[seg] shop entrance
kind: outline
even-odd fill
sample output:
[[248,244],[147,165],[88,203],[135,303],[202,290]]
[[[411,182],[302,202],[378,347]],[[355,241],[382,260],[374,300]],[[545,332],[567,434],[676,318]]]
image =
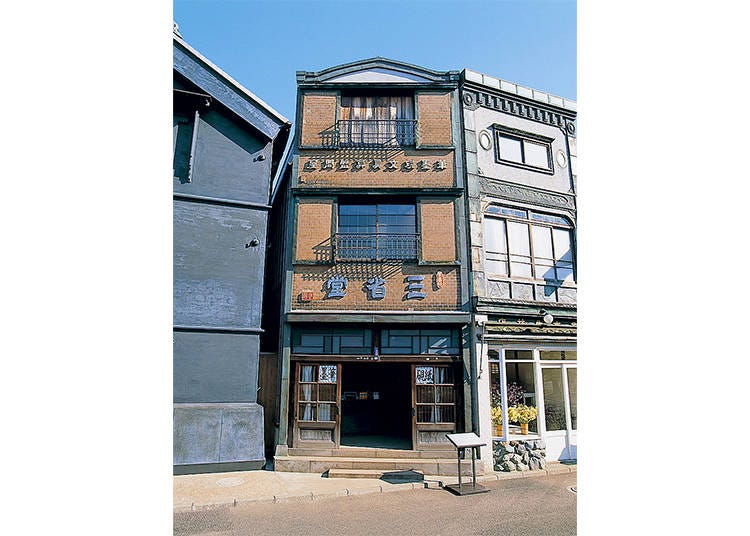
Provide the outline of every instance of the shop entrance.
[[341,413],[341,424],[340,445],[347,446],[412,450],[412,400],[411,369],[409,363],[368,362],[370,363],[346,363],[342,364]]

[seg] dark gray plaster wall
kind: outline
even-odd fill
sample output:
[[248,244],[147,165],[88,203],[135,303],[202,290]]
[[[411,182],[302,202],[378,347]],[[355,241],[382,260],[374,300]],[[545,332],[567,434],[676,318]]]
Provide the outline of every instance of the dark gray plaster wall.
[[207,402],[257,402],[259,336],[255,334],[236,334],[205,332],[176,331],[173,335],[174,346],[173,395],[174,403]]
[[272,144],[257,136],[228,118],[225,114],[213,110],[200,114],[197,124],[197,132],[191,135],[195,136],[194,154],[191,181],[183,177],[174,177],[174,192],[179,193],[215,197],[267,205],[269,198],[269,190],[272,154]]
[[257,469],[265,462],[263,443],[263,408],[256,403],[249,404],[176,404],[173,411],[174,425],[173,443],[174,449],[174,465],[223,464],[241,462],[250,462]]
[[[175,199],[174,204],[173,242],[174,296],[174,323],[178,325],[227,327],[260,327],[266,239],[267,211],[249,208],[218,205]],[[257,246],[248,246],[254,238],[259,242]]]

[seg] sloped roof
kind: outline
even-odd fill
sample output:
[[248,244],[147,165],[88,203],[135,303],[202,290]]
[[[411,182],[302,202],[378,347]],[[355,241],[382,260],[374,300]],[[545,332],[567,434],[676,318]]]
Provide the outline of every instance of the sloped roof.
[[230,110],[245,120],[270,139],[274,139],[285,125],[291,125],[290,121],[254,94],[240,84],[184,41],[176,30],[173,34],[173,69],[182,75]]

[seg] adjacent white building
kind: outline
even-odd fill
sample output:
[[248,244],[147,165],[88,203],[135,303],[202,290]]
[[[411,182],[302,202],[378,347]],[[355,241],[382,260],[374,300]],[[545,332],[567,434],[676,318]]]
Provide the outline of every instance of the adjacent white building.
[[[460,79],[471,258],[471,293],[472,297],[477,407],[474,426],[488,445],[481,453],[486,469],[515,470],[501,465],[506,441],[523,441],[521,452],[546,450],[546,460],[568,460],[577,458],[576,241],[576,177],[575,102],[465,69]],[[519,403],[538,408],[538,418],[530,423],[528,434],[522,436],[519,424],[508,421],[508,406]],[[494,426],[490,417],[492,405],[502,408],[502,428]],[[525,458],[516,462],[516,469],[536,468],[537,462]]]

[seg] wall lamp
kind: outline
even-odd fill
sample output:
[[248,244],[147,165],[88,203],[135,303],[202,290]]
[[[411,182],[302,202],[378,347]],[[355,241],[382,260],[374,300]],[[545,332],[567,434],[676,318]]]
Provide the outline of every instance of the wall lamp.
[[541,310],[540,314],[543,315],[543,322],[546,324],[551,324],[554,320],[554,318],[552,314],[545,310]]

